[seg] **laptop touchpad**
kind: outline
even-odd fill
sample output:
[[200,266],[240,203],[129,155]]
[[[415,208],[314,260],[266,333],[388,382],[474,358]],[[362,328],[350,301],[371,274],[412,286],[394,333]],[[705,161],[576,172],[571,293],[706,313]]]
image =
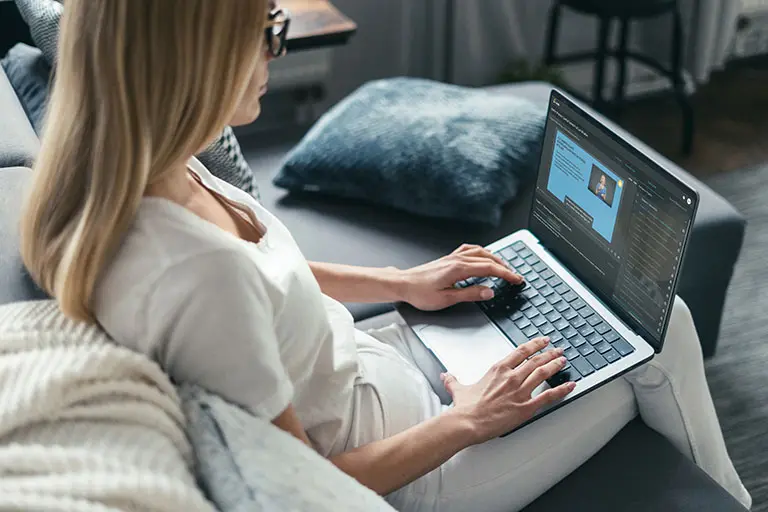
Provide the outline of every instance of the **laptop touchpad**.
[[416,332],[425,345],[430,348],[445,367],[461,384],[471,384],[478,381],[494,363],[505,357],[514,350],[514,346],[491,324],[480,314],[483,322],[466,322],[465,315],[459,315],[465,319],[462,323],[458,318],[446,321],[448,317],[443,317],[440,322],[423,326]]

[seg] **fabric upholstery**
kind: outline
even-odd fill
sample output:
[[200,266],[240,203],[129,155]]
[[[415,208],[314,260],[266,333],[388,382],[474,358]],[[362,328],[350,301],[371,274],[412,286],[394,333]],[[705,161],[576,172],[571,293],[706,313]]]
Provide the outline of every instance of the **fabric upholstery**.
[[39,141],[4,71],[0,68],[0,167],[25,166],[30,166],[36,156],[39,149]]
[[274,181],[277,186],[293,191],[306,191],[362,200],[425,216],[493,226],[499,223],[503,206],[514,198],[521,184],[532,181],[538,165],[546,109],[518,97],[488,94],[484,91],[415,78],[394,78],[368,82],[336,105],[320,119],[290,153]]
[[523,512],[581,511],[600,512],[637,512],[660,511],[691,512],[746,512],[745,508],[705,473],[681,454],[663,437],[637,419],[628,425],[607,445],[587,462],[541,497],[525,508]]

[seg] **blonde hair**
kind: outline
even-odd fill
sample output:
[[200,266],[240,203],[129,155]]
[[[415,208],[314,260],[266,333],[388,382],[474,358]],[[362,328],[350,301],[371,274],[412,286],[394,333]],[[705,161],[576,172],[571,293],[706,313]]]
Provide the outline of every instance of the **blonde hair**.
[[164,177],[217,136],[231,119],[262,56],[268,8],[267,0],[67,0],[62,18],[57,65],[45,122],[42,144],[34,169],[31,189],[24,205],[20,230],[22,259],[36,282],[57,300],[64,314],[79,320],[94,321],[91,301],[100,273],[114,255],[135,216],[147,186]]

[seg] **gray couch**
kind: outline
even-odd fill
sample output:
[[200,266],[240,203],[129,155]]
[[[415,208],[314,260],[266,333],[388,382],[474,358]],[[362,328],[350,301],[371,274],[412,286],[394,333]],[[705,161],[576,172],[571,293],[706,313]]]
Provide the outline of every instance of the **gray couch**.
[[[309,197],[287,197],[269,184],[269,173],[274,170],[287,147],[273,147],[250,156],[262,174],[261,190],[265,204],[289,226],[308,257],[312,259],[370,265],[408,266],[433,258],[450,250],[462,241],[485,243],[524,225],[526,206],[525,198],[509,210],[502,228],[491,232],[482,232],[343,201]],[[741,506],[705,474],[673,448],[671,444],[636,419],[626,427],[597,455],[527,508],[527,512],[566,510],[615,511],[744,511]],[[17,226],[22,194],[31,172],[28,168],[37,153],[39,142],[4,74],[0,71],[0,303],[44,297],[24,271],[18,252]],[[743,231],[743,220],[724,200],[694,180],[702,195],[700,212],[695,228],[681,292],[691,307],[702,335],[715,340],[723,296],[739,248]],[[545,101],[549,88],[544,84],[526,84],[514,87],[513,92],[525,95],[537,101]],[[357,318],[361,319],[391,307],[350,305]]]

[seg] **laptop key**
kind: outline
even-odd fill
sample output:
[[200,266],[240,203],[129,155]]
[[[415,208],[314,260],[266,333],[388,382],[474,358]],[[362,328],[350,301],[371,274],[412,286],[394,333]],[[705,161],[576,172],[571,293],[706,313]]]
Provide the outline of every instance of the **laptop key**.
[[540,272],[540,277],[548,281],[550,280],[550,278],[554,276],[554,274],[550,269],[546,268],[545,270],[541,271]]
[[547,269],[547,266],[543,263],[539,261],[538,263],[532,264],[532,268],[538,273],[540,273]]
[[500,251],[501,257],[510,262],[518,257],[516,251],[513,247],[510,246],[505,248]]
[[576,369],[571,366],[569,366],[551,377],[547,382],[549,386],[554,388],[567,382],[576,382],[582,378]]
[[598,333],[594,332],[590,334],[586,336],[585,336],[588,342],[593,345],[598,343],[602,341],[602,338]]
[[615,331],[612,330],[604,334],[604,339],[610,343],[617,341],[620,337]]
[[530,320],[525,317],[523,317],[519,319],[514,321],[514,322],[519,329],[524,329],[529,326],[531,325],[531,324]]
[[521,241],[517,241],[510,246],[517,251],[519,251],[525,249],[526,247],[525,243]]
[[534,306],[538,307],[545,303],[546,303],[545,299],[539,295],[535,295],[531,300],[531,302]]
[[564,309],[568,307],[568,304],[559,297],[559,295],[554,295],[548,298],[548,299],[551,305],[552,305],[557,309],[558,309],[558,305]]
[[613,348],[623,357],[628,355],[634,352],[634,348],[629,343],[622,339],[618,339],[613,345]]
[[593,328],[587,324],[585,323],[581,326],[577,328],[577,329],[581,335],[586,337],[595,332]]
[[532,339],[538,332],[538,328],[537,330],[533,325],[531,325],[521,330],[527,339],[528,340]]
[[523,310],[524,315],[529,319],[534,317],[538,315],[539,314],[536,308],[535,307],[531,307]]
[[546,314],[545,315],[545,316],[549,321],[554,323],[555,322],[563,317],[558,312],[553,309],[553,310]]
[[586,325],[586,321],[582,318],[579,315],[571,320],[571,324],[574,328],[578,329]]
[[580,309],[580,313],[582,317],[586,319],[594,315],[595,313],[590,307],[586,306],[585,307]]
[[571,360],[569,360],[572,366],[583,376],[587,376],[594,373],[594,369],[588,361],[582,357],[578,357]]
[[566,328],[570,325],[566,320],[561,318],[553,323],[554,327],[559,330],[567,329]]
[[532,324],[537,327],[539,327],[543,325],[547,322],[543,315],[538,315],[530,319]]
[[562,280],[558,277],[555,274],[555,276],[547,280],[549,281],[550,286],[555,287],[561,284],[562,284]]
[[565,329],[561,330],[561,334],[566,338],[568,339],[572,338],[578,334],[577,332],[572,326],[568,325]]
[[588,361],[596,370],[600,370],[600,369],[605,367],[608,363],[603,357],[603,356],[596,352],[592,353],[587,356],[586,357]]
[[517,250],[519,256],[525,259],[526,258],[533,255],[533,253],[526,247]]
[[550,334],[555,331],[555,328],[550,323],[546,323],[539,327],[542,334],[542,335],[546,336]]
[[584,300],[580,298],[579,298],[571,304],[571,307],[578,311],[587,306]]
[[577,335],[570,339],[569,340],[572,346],[577,347],[577,348],[586,343],[585,339],[579,335]]
[[548,298],[554,294],[555,293],[553,289],[549,286],[548,285],[539,289],[539,293],[546,298]]
[[577,349],[573,347],[571,347],[567,349],[566,348],[563,355],[570,361],[572,359],[577,358],[579,357],[579,353]]
[[586,343],[576,348],[577,349],[581,355],[586,356],[595,352],[595,350],[592,345]]
[[518,274],[525,276],[533,272],[532,268],[526,264],[522,264],[524,265],[517,266],[515,267]]
[[538,308],[539,312],[544,315],[554,312],[554,309],[550,304],[546,303],[542,303]]
[[549,335],[550,339],[550,343],[555,343],[564,339],[562,336],[559,332],[555,331]]
[[595,350],[602,354],[612,349],[611,345],[607,342],[604,340],[599,343],[595,345],[594,346]]
[[602,335],[610,331],[610,327],[606,324],[604,323],[600,323],[594,326],[594,327],[597,332]]
[[540,290],[548,286],[546,282],[543,279],[539,278],[533,282],[532,286],[538,290]]
[[561,283],[553,287],[558,294],[562,295],[569,291],[571,291],[570,290],[567,285],[561,282]]
[[562,348],[564,351],[572,347],[572,345],[568,340],[564,339],[561,337],[559,340],[555,341],[551,341],[551,344],[558,348]]
[[602,354],[608,363],[612,363],[620,359],[622,357],[615,350],[611,348],[610,350]]
[[515,311],[511,316],[512,321],[517,320],[523,318],[523,314],[522,311],[518,310],[519,311]]
[[585,316],[585,317],[590,325],[594,327],[596,325],[602,322],[602,320],[598,315],[594,314],[588,317]]
[[561,311],[562,316],[567,320],[571,320],[578,316],[578,315],[573,309],[569,308],[565,309],[565,310]]
[[564,294],[563,293],[562,298],[568,302],[573,302],[577,300],[579,296],[572,291],[570,290]]

